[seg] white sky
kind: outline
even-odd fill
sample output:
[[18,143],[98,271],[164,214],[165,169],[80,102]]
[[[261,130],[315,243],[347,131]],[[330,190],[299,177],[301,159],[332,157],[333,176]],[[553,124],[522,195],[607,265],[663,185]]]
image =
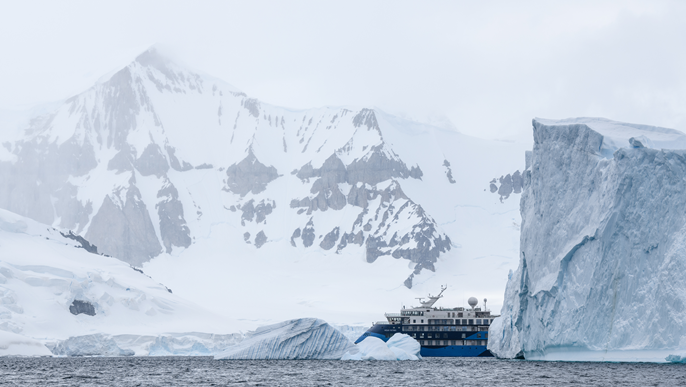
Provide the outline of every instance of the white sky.
[[617,120],[670,127],[686,131],[686,2],[668,1],[619,2],[587,1],[496,2],[454,1],[263,1],[223,2],[119,1],[3,1],[0,5],[0,108],[16,109],[68,97],[92,85],[100,76],[124,65],[149,46],[159,42],[192,67],[224,79],[254,97],[276,105],[299,108],[333,105],[376,106],[390,112],[420,118],[445,115],[464,133],[487,138],[530,138],[530,121],[532,117],[561,118],[576,116],[601,116]]

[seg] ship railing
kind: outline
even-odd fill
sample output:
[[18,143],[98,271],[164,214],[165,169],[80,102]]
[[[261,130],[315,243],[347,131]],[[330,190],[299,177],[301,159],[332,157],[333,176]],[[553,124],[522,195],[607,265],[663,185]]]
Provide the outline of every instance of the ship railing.
[[385,313],[385,317],[403,317],[403,315],[399,313]]
[[373,324],[375,325],[379,324],[386,325],[390,323],[387,321],[378,321]]

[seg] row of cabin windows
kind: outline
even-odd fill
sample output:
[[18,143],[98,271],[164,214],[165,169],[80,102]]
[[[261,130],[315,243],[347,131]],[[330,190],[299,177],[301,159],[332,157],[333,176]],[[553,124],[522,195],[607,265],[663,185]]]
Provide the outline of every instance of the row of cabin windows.
[[402,331],[454,331],[452,332],[459,331],[487,331],[489,327],[483,326],[479,327],[475,326],[416,326],[408,325],[402,327]]
[[444,346],[448,345],[459,346],[487,346],[487,340],[420,340],[420,345],[425,346]]
[[[456,320],[451,319],[428,319],[428,324],[433,325],[475,325],[475,321],[477,325],[489,325],[494,320],[492,319],[454,319]],[[413,323],[417,323],[417,319],[413,319]],[[424,323],[424,319],[420,319],[420,323]]]
[[[434,338],[437,339],[444,338],[444,339],[448,338],[448,334],[446,333],[440,334],[442,333],[420,333],[418,334],[416,333],[410,335],[412,336],[412,337],[419,340],[427,338],[430,339]],[[483,338],[486,339],[489,335],[486,333],[480,333],[475,337],[479,338]],[[468,334],[462,333],[460,337],[464,340],[467,336],[471,336],[473,334]]]

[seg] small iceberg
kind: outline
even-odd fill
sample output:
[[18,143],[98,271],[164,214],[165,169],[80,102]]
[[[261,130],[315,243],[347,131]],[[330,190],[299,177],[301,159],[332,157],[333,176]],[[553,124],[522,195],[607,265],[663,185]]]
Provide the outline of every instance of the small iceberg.
[[686,364],[686,356],[682,356],[676,355],[670,354],[672,355],[668,355],[665,359],[667,362],[676,363],[682,363]]
[[215,359],[268,360],[284,359],[289,360],[301,359],[338,360],[348,351],[355,347],[353,343],[343,334],[323,320],[312,318],[301,318],[258,328],[256,331],[249,333],[243,341],[216,355]]
[[386,342],[378,338],[370,336],[359,343],[351,350],[344,354],[341,360],[421,360],[420,354],[421,346],[415,339],[406,334],[396,333]]

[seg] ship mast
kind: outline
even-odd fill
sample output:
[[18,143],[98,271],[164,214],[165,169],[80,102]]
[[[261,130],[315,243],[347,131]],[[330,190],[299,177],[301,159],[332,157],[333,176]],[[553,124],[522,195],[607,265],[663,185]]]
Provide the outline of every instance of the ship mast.
[[447,289],[447,285],[445,286],[441,286],[441,290],[439,294],[436,296],[431,296],[429,293],[428,299],[430,300],[426,301],[421,301],[425,298],[416,298],[418,299],[420,303],[422,308],[431,308],[441,297],[442,299],[442,293]]

